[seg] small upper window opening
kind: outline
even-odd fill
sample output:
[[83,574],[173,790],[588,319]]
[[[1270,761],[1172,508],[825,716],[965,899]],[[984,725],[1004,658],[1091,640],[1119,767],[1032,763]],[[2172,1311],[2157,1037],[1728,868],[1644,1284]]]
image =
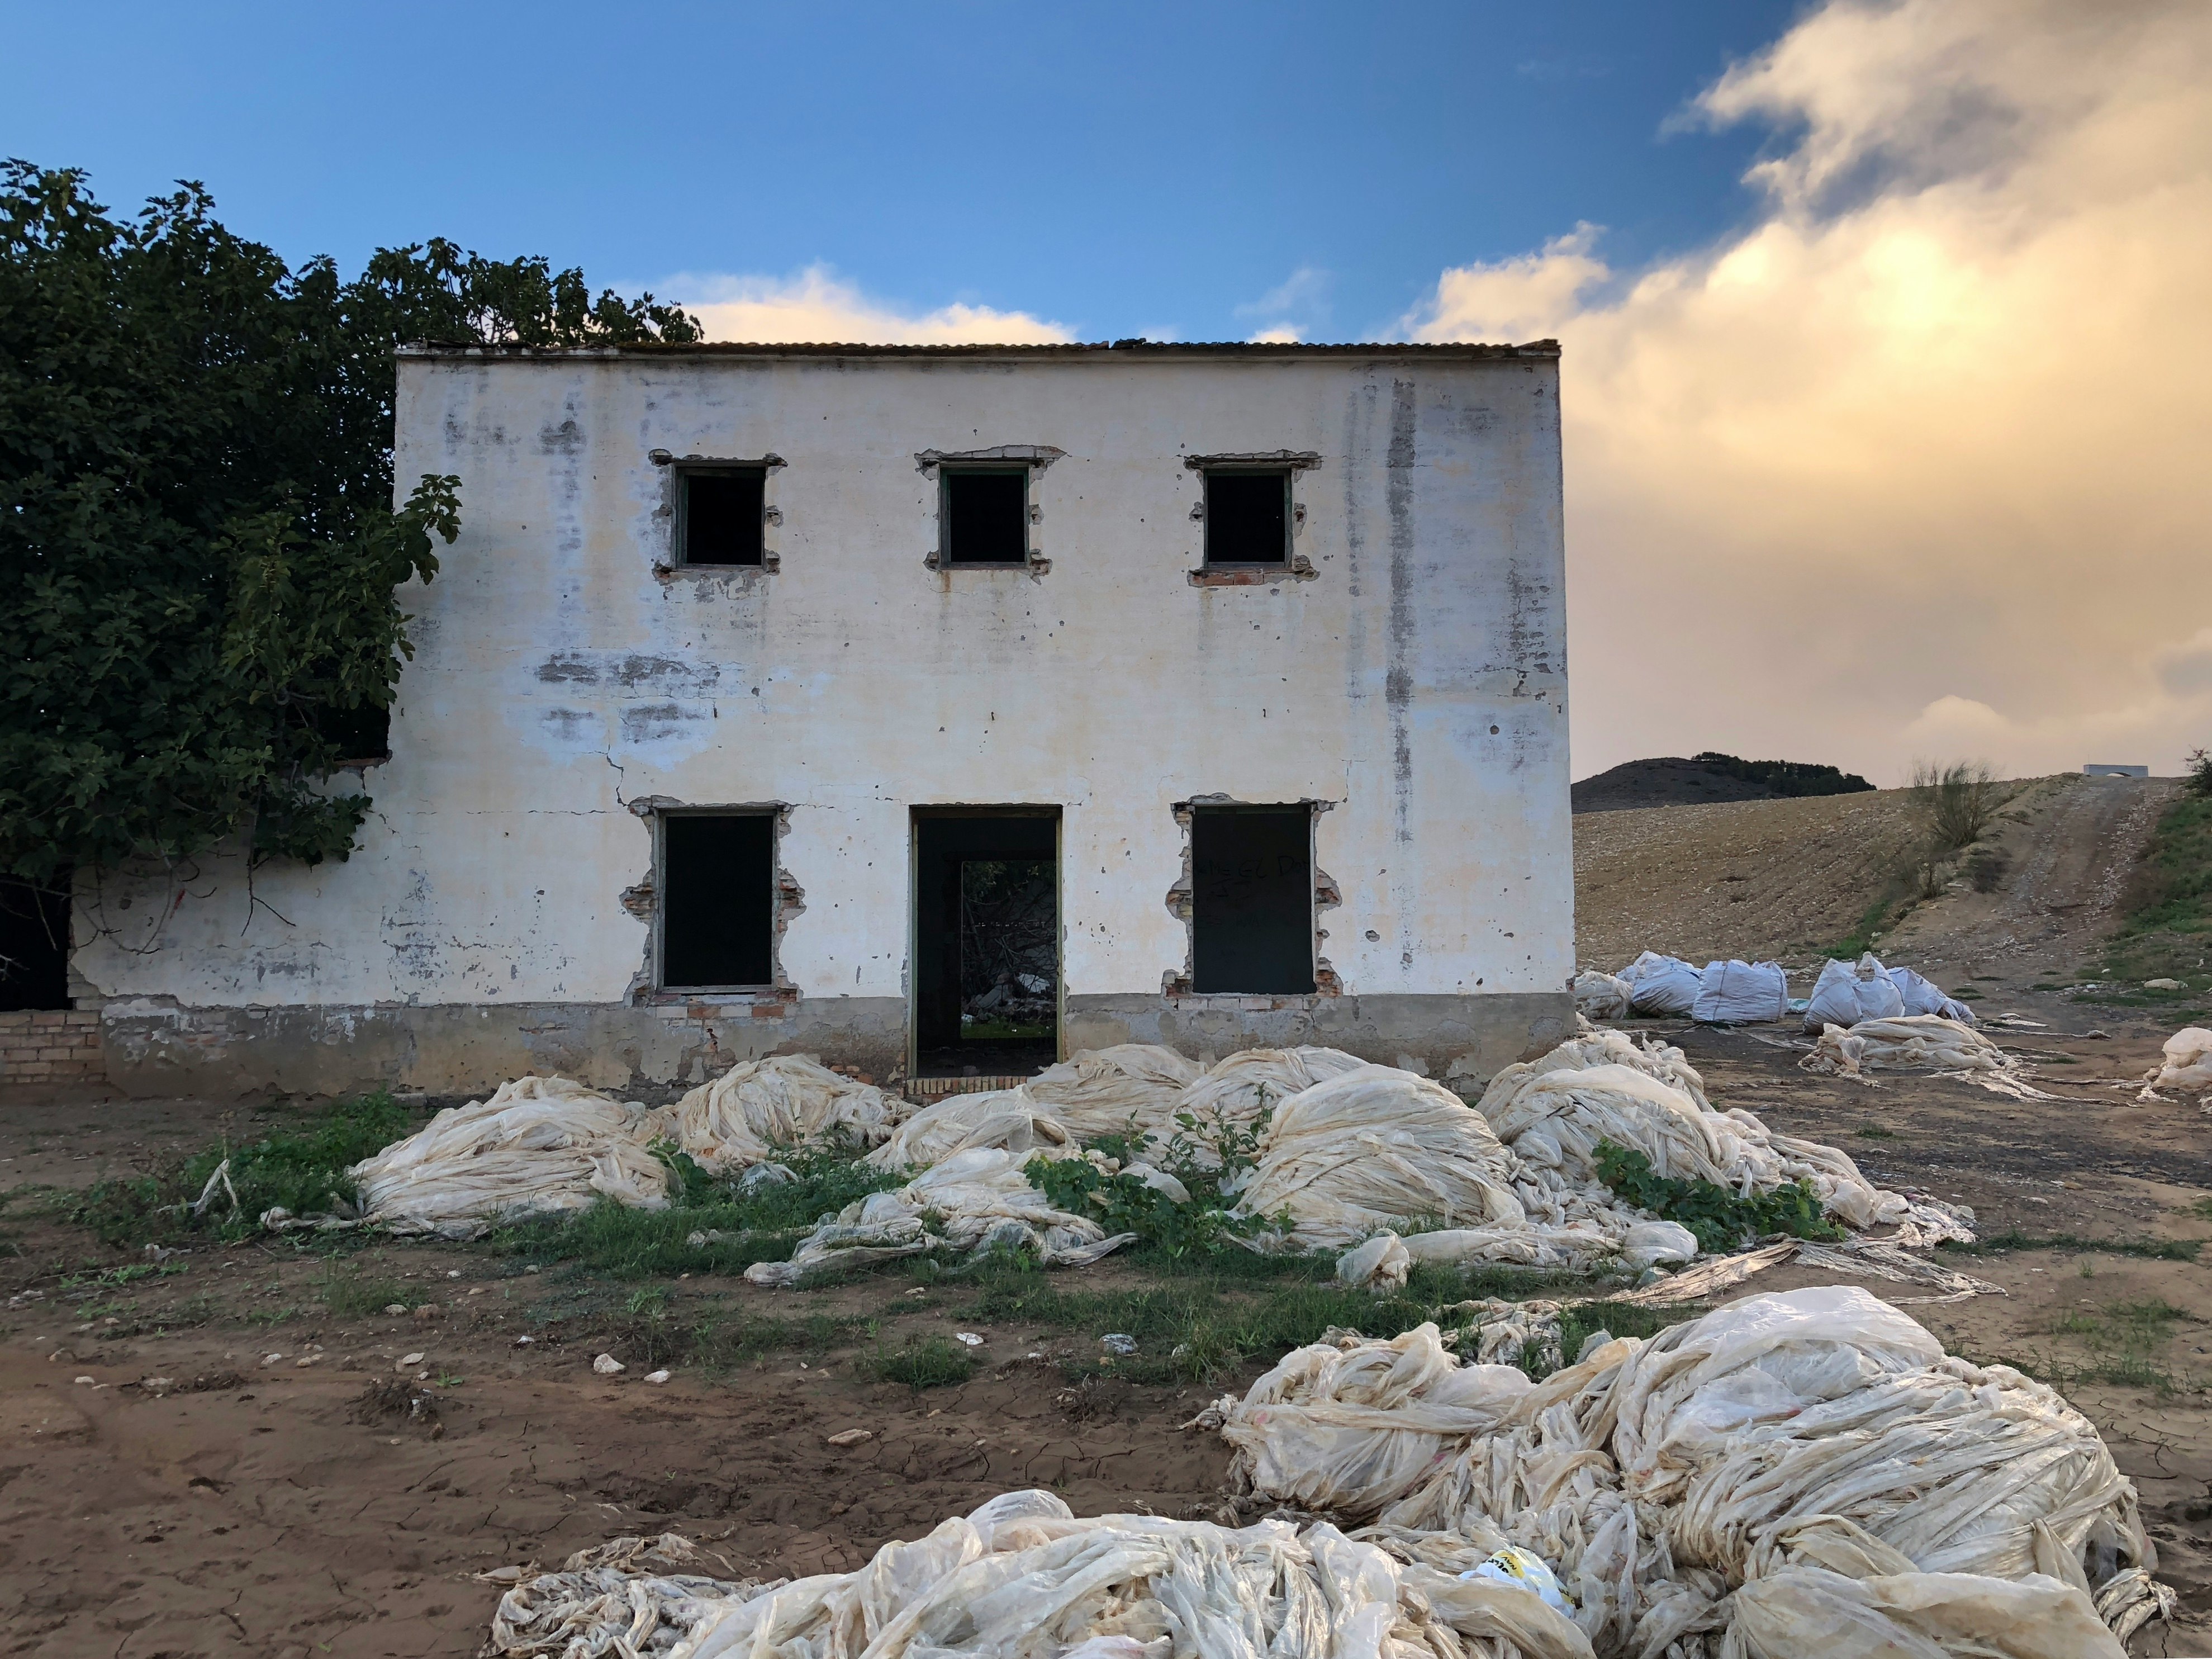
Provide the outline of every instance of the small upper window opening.
[[1289,561],[1290,473],[1286,469],[1208,470],[1204,475],[1205,563],[1208,565],[1285,565]]
[[763,563],[763,537],[765,471],[763,467],[687,470],[678,474],[678,562],[687,567],[761,567]]
[[1028,561],[1028,469],[947,469],[943,470],[941,507],[945,561],[952,565],[1023,565]]

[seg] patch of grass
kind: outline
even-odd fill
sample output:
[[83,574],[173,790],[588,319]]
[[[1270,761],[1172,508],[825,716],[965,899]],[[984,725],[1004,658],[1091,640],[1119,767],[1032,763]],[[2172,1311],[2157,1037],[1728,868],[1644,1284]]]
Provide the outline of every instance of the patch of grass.
[[1688,1228],[1705,1251],[1717,1255],[1740,1249],[1750,1241],[1775,1233],[1810,1240],[1841,1239],[1844,1230],[1824,1218],[1819,1195],[1808,1181],[1744,1198],[1714,1182],[1698,1178],[1681,1180],[1658,1176],[1644,1153],[1603,1140],[1596,1147],[1595,1160],[1601,1180],[1624,1200]]
[[2151,1297],[2109,1304],[2095,1310],[2075,1309],[2055,1318],[2049,1334],[2077,1340],[2087,1350],[2082,1362],[2040,1357],[2017,1367],[2060,1388],[2085,1381],[2153,1389],[2161,1392],[2179,1392],[2191,1386],[2158,1358],[2179,1322],[2200,1322],[2198,1316],[2161,1298]]
[[2200,1219],[2212,1223],[2212,1194],[2197,1199],[2189,1207],[2189,1212]]
[[532,1321],[549,1338],[593,1346],[641,1369],[681,1364],[712,1371],[732,1370],[784,1352],[814,1356],[866,1339],[873,1331],[872,1321],[819,1311],[793,1319],[731,1311],[717,1302],[679,1317],[659,1292],[642,1292],[624,1300],[619,1310],[608,1307],[611,1299],[586,1287],[568,1308]]
[[1875,948],[1879,935],[1911,907],[1901,882],[1894,879],[1867,908],[1850,933],[1824,950],[1824,954],[1835,959],[1851,960]]
[[2143,1259],[2187,1261],[2197,1261],[2203,1241],[2140,1239],[2102,1240],[2072,1235],[2033,1235],[2014,1230],[1985,1237],[1970,1244],[1948,1240],[1937,1247],[1940,1250],[1972,1255],[2020,1250],[2045,1249],[2095,1253]]
[[1873,1139],[1888,1139],[1896,1138],[1895,1131],[1882,1126],[1870,1124],[1860,1126],[1852,1133],[1859,1138]]
[[2198,988],[2179,992],[2139,993],[2146,1002],[2203,995],[2203,963],[2212,953],[2212,799],[2190,793],[2175,801],[2162,815],[2122,894],[2119,924],[2107,944],[2098,971],[2100,976],[2137,984],[2148,978],[2197,978]]
[[408,1289],[398,1279],[386,1275],[366,1273],[356,1267],[343,1268],[334,1262],[328,1264],[316,1279],[317,1297],[337,1320],[357,1319],[381,1312],[387,1306],[410,1301]]
[[925,1337],[910,1337],[896,1350],[878,1349],[866,1363],[871,1373],[882,1381],[906,1383],[914,1392],[966,1382],[977,1368],[977,1360],[963,1348],[941,1334]]
[[[1297,1277],[1267,1279],[1189,1271],[1157,1284],[1103,1290],[1067,1288],[1065,1278],[1011,1260],[989,1265],[963,1281],[949,1279],[943,1289],[965,1288],[971,1293],[956,1311],[967,1322],[1079,1332],[1084,1351],[1062,1364],[1070,1376],[1110,1374],[1139,1383],[1200,1382],[1253,1360],[1275,1358],[1288,1349],[1316,1341],[1332,1326],[1387,1339],[1432,1319],[1448,1328],[1466,1327],[1470,1316],[1446,1311],[1455,1303],[1479,1297],[1520,1298],[1586,1281],[1492,1269],[1467,1273],[1433,1264],[1416,1265],[1402,1291],[1380,1296],[1338,1285],[1312,1258],[1297,1258]],[[1109,1332],[1131,1335],[1139,1345],[1135,1355],[1109,1358],[1092,1345]]]
[[[171,1161],[150,1173],[98,1182],[70,1203],[63,1212],[113,1247],[130,1248],[196,1236],[239,1239],[258,1232],[260,1214],[279,1206],[297,1213],[350,1209],[359,1196],[344,1170],[412,1131],[417,1121],[386,1093],[380,1091],[338,1103],[244,1145],[220,1144]],[[228,1185],[219,1182],[202,1215],[190,1212],[210,1179],[227,1161]]]

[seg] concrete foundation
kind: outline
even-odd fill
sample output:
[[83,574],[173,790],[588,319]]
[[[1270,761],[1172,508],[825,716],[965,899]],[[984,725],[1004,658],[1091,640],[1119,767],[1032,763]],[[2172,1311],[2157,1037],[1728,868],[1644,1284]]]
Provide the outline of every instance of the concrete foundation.
[[[101,1047],[109,1079],[130,1095],[278,1093],[336,1096],[382,1086],[444,1096],[479,1096],[518,1074],[557,1073],[605,1089],[663,1090],[697,1084],[735,1062],[776,1053],[805,1052],[889,1079],[905,1065],[907,1006],[898,998],[841,998],[659,1006],[563,1004],[346,1006],[185,1007],[166,998],[112,1000],[100,1013]],[[1560,993],[1462,996],[1386,995],[1288,999],[1121,996],[1071,997],[1064,1030],[1067,1052],[1128,1042],[1159,1043],[1204,1060],[1255,1046],[1323,1044],[1467,1085],[1553,1045],[1573,1030],[1571,997]]]

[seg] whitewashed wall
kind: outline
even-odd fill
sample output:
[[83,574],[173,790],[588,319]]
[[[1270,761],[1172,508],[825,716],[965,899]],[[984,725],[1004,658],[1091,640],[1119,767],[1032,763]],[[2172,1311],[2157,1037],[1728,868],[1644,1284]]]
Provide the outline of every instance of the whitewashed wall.
[[[803,356],[759,350],[514,358],[410,356],[401,365],[398,476],[458,475],[464,528],[434,582],[404,595],[417,650],[400,684],[390,761],[366,775],[376,808],[349,862],[243,872],[234,860],[90,892],[79,970],[129,1018],[186,1033],[196,1010],[291,1006],[363,1012],[316,1028],[337,1044],[374,1009],[623,1005],[639,986],[648,931],[620,896],[650,876],[650,832],[629,802],[792,803],[781,862],[806,896],[782,943],[782,969],[805,1001],[906,997],[908,807],[935,803],[1055,804],[1064,810],[1065,979],[1069,997],[1152,998],[1186,961],[1186,928],[1166,905],[1184,846],[1170,804],[1196,795],[1334,803],[1318,820],[1317,860],[1342,891],[1322,948],[1348,997],[1540,996],[1548,1010],[1573,969],[1558,367],[1550,351],[1486,356],[1449,348],[1342,355],[1279,351]],[[1199,480],[1187,453],[1316,451],[1296,486],[1313,580],[1199,588]],[[1034,540],[1050,571],[932,570],[938,488],[916,452],[1053,445],[1066,453],[1036,477]],[[650,453],[784,459],[768,483],[778,572],[667,575],[666,475]]]

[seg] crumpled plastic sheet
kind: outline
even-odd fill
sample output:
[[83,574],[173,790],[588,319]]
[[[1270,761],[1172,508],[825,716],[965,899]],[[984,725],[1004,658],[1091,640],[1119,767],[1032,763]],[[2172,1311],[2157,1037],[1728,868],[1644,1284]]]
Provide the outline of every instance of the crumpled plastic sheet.
[[1141,1133],[1168,1134],[1184,1093],[1205,1074],[1202,1067],[1174,1050],[1159,1046],[1131,1043],[1085,1051],[1043,1071],[1022,1086],[1028,1097],[1057,1120],[1074,1139],[1080,1141],[1127,1132],[1133,1125]]
[[1590,1020],[1626,1018],[1632,1014],[1633,987],[1623,978],[1592,969],[1579,971],[1571,986],[1577,1012]]
[[2156,1091],[2163,1087],[2196,1095],[2212,1091],[2212,1030],[2193,1025],[2179,1031],[2163,1043],[2161,1063],[2145,1074],[2145,1084],[2137,1098],[2147,1101],[2161,1099]]
[[[1028,1250],[1047,1266],[1086,1266],[1136,1237],[1129,1233],[1109,1237],[1095,1220],[1057,1209],[1024,1173],[1026,1154],[976,1146],[955,1154],[892,1191],[869,1194],[820,1224],[785,1262],[756,1262],[744,1271],[748,1281],[768,1287],[789,1287],[812,1273],[848,1268],[939,1249],[968,1252],[1000,1249]],[[939,1230],[930,1229],[927,1218],[936,1218]]]
[[1308,1046],[1286,1048],[1254,1048],[1231,1053],[1184,1090],[1176,1104],[1176,1113],[1189,1113],[1203,1125],[1216,1123],[1249,1127],[1265,1109],[1279,1121],[1291,1097],[1367,1065],[1356,1056],[1327,1047]]
[[1341,1255],[1335,1268],[1339,1282],[1381,1293],[1403,1287],[1413,1266],[1426,1263],[1464,1267],[1478,1262],[1583,1273],[1614,1261],[1635,1269],[1688,1263],[1698,1255],[1698,1239],[1685,1226],[1668,1221],[1639,1219],[1624,1209],[1606,1224],[1587,1220],[1559,1224],[1527,1221],[1516,1224],[1462,1229],[1441,1229],[1401,1236],[1386,1228]]
[[[1500,1391],[1505,1409],[1459,1440],[1417,1413],[1486,1381],[1455,1382],[1449,1366],[1401,1360],[1423,1344],[1320,1344],[1285,1357],[1268,1386],[1213,1407],[1242,1474],[1263,1498],[1375,1518],[1365,1537],[1438,1567],[1512,1543],[1546,1559],[1575,1595],[1577,1622],[1601,1655],[1680,1652],[1690,1659],[1761,1651],[1729,1640],[1737,1587],[1817,1566],[1860,1580],[1960,1575],[2015,1585],[2051,1580],[2072,1611],[2122,1632],[2171,1609],[2172,1595],[2149,1578],[2156,1556],[2141,1526],[2136,1496],[2092,1425],[2052,1390],[2003,1365],[1980,1367],[1951,1356],[1910,1316],[1852,1286],[1748,1297],[1648,1340],[1615,1339],[1522,1392]],[[1407,1381],[1383,1407],[1330,1393],[1335,1377],[1358,1380],[1401,1364]],[[1284,1377],[1310,1377],[1294,1420],[1282,1418]],[[2024,1632],[1999,1628],[1981,1638],[2031,1644],[1984,1651],[2043,1656]],[[1393,1455],[1406,1431],[1429,1435],[1433,1455]],[[1983,1652],[1900,1642],[1885,1653]],[[2002,1604],[2008,1594],[1986,1584],[1966,1589]],[[1894,1586],[1907,1601],[1943,1588]]]
[[1240,1201],[1244,1211],[1267,1218],[1288,1214],[1297,1239],[1310,1247],[1346,1249],[1396,1222],[1426,1217],[1448,1227],[1519,1226],[1527,1218],[1511,1188],[1511,1162],[1483,1118],[1439,1084],[1397,1068],[1358,1063],[1287,1098],[1277,1112]]
[[1058,1118],[1032,1097],[1025,1085],[1009,1090],[951,1095],[917,1113],[902,1123],[864,1160],[873,1168],[888,1171],[928,1168],[969,1150],[993,1149],[1024,1156],[1036,1150],[1056,1151],[1071,1148],[1073,1137]]
[[720,1174],[767,1162],[781,1149],[820,1143],[841,1135],[849,1143],[869,1148],[882,1143],[909,1110],[904,1099],[832,1072],[810,1056],[779,1055],[739,1064],[685,1095],[674,1109],[674,1133],[683,1149],[710,1174]]
[[477,1237],[497,1220],[582,1211],[605,1197],[637,1209],[660,1209],[668,1204],[668,1171],[651,1149],[672,1132],[667,1117],[637,1103],[622,1103],[565,1078],[527,1076],[502,1085],[489,1099],[444,1109],[423,1129],[351,1168],[366,1221],[403,1233],[432,1233],[455,1238]]
[[651,1537],[624,1536],[571,1555],[561,1571],[540,1571],[533,1566],[502,1569],[478,1578],[511,1585],[498,1604],[480,1659],[663,1659],[677,1644],[699,1628],[711,1610],[724,1603],[743,1601],[782,1582],[731,1581],[710,1577],[702,1569],[728,1565],[676,1533]]
[[[1374,1544],[1354,1541],[1325,1522],[1298,1528],[1273,1519],[1239,1529],[1141,1515],[1077,1518],[1050,1492],[1007,1492],[915,1541],[885,1544],[865,1566],[706,1600],[684,1634],[665,1650],[665,1659],[1169,1659],[1175,1654],[1236,1659],[1593,1659],[1588,1640],[1571,1622],[1524,1590],[1493,1583],[1462,1583],[1424,1565],[1403,1563]],[[580,1656],[623,1653],[622,1608],[610,1606],[596,1624],[579,1608]]]
[[1813,1049],[1799,1060],[1800,1069],[1865,1080],[1866,1073],[1882,1068],[1998,1072],[2014,1069],[2019,1062],[1983,1034],[1959,1022],[1935,1015],[1911,1015],[1863,1021],[1847,1029],[1832,1024],[1824,1028]]

